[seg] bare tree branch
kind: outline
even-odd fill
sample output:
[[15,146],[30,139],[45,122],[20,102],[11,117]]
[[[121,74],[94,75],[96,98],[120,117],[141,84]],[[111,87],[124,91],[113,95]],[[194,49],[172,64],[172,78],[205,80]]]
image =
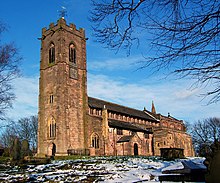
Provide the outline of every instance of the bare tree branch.
[[31,149],[35,151],[37,146],[37,139],[38,121],[38,117],[36,116],[32,116],[28,117],[19,119],[16,123],[15,121],[8,123],[8,125],[2,126],[2,130],[0,136],[0,143],[5,147],[10,147],[12,144],[15,138],[19,138],[21,140],[27,140],[30,145]]
[[[200,85],[212,84],[213,91],[209,91],[205,94],[211,97],[210,103],[219,101],[220,75],[220,25],[220,1],[216,0],[209,1],[203,0],[154,0],[150,1],[142,0],[92,0],[92,7],[90,20],[93,24],[94,35],[97,39],[97,41],[103,44],[107,47],[118,51],[125,48],[129,53],[133,46],[141,44],[146,47],[144,55],[145,60],[142,63],[141,69],[151,66],[156,71],[168,69],[174,74],[181,78],[186,77],[195,79]],[[150,50],[147,45],[152,45]]]
[[198,155],[203,155],[208,152],[205,152],[203,151],[210,150],[211,143],[212,145],[215,141],[219,141],[220,139],[220,118],[212,117],[214,118],[209,118],[199,121],[195,122],[192,126],[190,131],[196,151],[200,154]]
[[[9,43],[1,44],[1,38],[0,40],[0,120],[6,119],[5,118],[5,113],[8,108],[12,107],[12,102],[15,98],[15,97],[11,83],[12,80],[19,76],[19,70],[18,66],[21,59],[21,57],[19,57],[18,51],[14,44],[15,43]],[[0,37],[2,33],[4,30],[5,32],[5,27],[0,21]]]

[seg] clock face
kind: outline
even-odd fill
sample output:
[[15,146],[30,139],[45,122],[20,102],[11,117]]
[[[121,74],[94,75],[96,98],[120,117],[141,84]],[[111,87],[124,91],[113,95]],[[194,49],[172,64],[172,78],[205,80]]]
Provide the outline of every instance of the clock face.
[[78,75],[77,68],[73,67],[70,67],[69,73],[69,77],[73,79],[78,79]]

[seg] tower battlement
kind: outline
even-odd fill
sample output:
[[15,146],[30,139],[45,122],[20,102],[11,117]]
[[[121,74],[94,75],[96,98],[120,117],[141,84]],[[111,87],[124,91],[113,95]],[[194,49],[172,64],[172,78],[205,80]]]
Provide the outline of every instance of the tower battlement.
[[42,37],[44,37],[55,32],[56,31],[64,29],[65,30],[69,32],[71,32],[83,38],[84,36],[85,38],[85,30],[86,29],[82,28],[77,29],[75,24],[71,23],[69,25],[67,24],[65,19],[64,18],[60,18],[59,21],[58,19],[56,24],[53,23],[53,22],[49,24],[49,28],[46,27],[42,28]]
[[67,25],[65,18],[61,18],[56,22],[58,24],[50,23],[49,28],[42,28],[41,49],[40,78],[39,87],[40,94],[39,95],[39,117],[38,140],[39,144],[38,149],[38,154],[57,155],[67,155],[69,148],[75,152],[86,152],[87,145],[86,138],[86,116],[87,106],[86,59],[86,46],[85,31],[81,27],[78,31],[74,24]]

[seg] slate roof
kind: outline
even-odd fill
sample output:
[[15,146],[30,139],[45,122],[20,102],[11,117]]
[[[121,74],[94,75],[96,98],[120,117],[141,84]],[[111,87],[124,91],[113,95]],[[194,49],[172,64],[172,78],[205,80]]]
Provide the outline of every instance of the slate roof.
[[128,142],[132,139],[133,135],[129,135],[127,136],[123,136],[116,142],[119,143],[124,142]]
[[105,107],[107,110],[119,113],[128,115],[129,116],[135,117],[150,121],[159,122],[159,121],[154,118],[154,117],[147,114],[146,112],[139,110],[131,108],[116,104],[102,100],[90,97],[88,97],[88,104],[90,107],[102,109],[103,109],[105,105]]
[[121,121],[115,120],[109,120],[108,123],[109,127],[111,127],[121,129],[128,130],[136,132],[143,132],[152,134],[153,132],[143,128],[133,123]]

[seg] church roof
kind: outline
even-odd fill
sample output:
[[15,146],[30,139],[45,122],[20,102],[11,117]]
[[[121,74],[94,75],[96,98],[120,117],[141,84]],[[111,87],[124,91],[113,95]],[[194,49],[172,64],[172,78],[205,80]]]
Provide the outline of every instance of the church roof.
[[109,128],[110,127],[121,129],[128,130],[136,132],[143,132],[152,134],[152,132],[146,129],[141,127],[136,124],[128,122],[120,121],[116,120],[112,120],[112,119],[108,121]]
[[116,142],[119,143],[124,142],[128,142],[132,139],[133,135],[126,135],[128,136],[123,136]]
[[146,112],[139,110],[127,107],[113,103],[98,99],[90,97],[88,97],[88,103],[90,107],[102,109],[105,108],[110,111],[117,112],[122,114],[126,114],[126,115],[143,119],[150,121],[159,122],[159,121],[154,118],[154,117],[147,114]]

